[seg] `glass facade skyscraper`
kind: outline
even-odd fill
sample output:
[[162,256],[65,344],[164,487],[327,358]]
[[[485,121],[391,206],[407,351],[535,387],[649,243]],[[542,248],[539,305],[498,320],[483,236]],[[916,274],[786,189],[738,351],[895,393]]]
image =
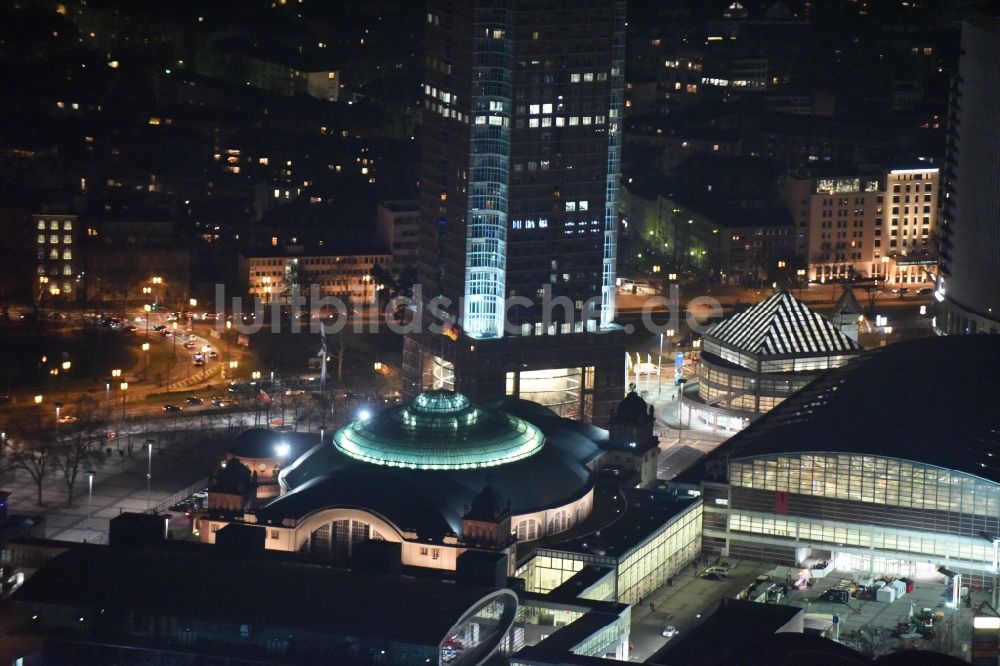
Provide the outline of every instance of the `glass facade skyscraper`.
[[[443,345],[431,336],[409,335],[403,359],[410,390],[438,388],[426,379],[459,389],[479,401],[519,394],[522,383],[534,394],[557,395],[562,415],[587,418],[606,415],[624,392],[624,352],[622,336],[614,322],[624,78],[625,1],[617,0],[543,3],[518,0],[430,1],[427,7],[423,91],[423,145],[419,196],[421,215],[420,277],[425,303],[435,296],[463,339]],[[596,379],[590,387],[568,387],[558,378],[580,373],[591,367]],[[586,340],[601,332],[600,342]]]

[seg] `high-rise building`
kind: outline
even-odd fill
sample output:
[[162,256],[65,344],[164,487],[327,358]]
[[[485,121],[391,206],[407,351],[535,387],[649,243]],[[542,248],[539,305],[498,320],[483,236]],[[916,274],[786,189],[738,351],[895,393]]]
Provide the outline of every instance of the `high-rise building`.
[[954,80],[951,98],[942,219],[940,278],[936,294],[940,303],[937,310],[936,327],[946,333],[997,332],[1000,327],[1000,15],[973,14],[963,25],[958,75]]
[[478,0],[463,3],[431,0],[426,14],[423,147],[420,199],[422,233],[419,266],[424,299],[440,295],[459,335],[446,342],[430,333],[409,334],[404,352],[410,389],[453,387],[480,401],[513,395],[555,406],[564,415],[604,421],[623,393],[624,367],[622,332],[614,323],[618,211],[624,73],[625,1],[589,0],[539,3],[522,0]]

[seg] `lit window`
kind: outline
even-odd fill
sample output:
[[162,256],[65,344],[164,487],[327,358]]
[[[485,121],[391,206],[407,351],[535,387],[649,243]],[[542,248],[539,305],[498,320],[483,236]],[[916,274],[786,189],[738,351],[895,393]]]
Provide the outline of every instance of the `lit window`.
[[531,128],[535,128],[539,127],[539,119],[537,118],[530,118],[529,121],[529,127]]
[[551,127],[552,123],[552,121],[551,117],[543,117],[542,120],[541,126],[544,127]]
[[539,104],[531,104],[529,107],[529,113],[532,115],[538,115],[540,112],[540,108],[541,108]]
[[573,116],[569,118],[569,124],[570,126],[574,126],[579,125],[579,117],[575,116]]
[[542,113],[547,114],[551,114],[553,109],[553,105],[551,103],[547,103],[542,105]]
[[40,244],[44,244],[45,242],[45,235],[43,234],[39,234],[37,238],[37,242]]
[[570,78],[571,82],[576,83],[581,81],[581,76],[578,72],[573,74],[572,73]]
[[555,123],[556,127],[563,127],[565,124],[565,118],[560,116],[555,118]]
[[578,207],[580,211],[587,211],[589,207],[589,202],[587,201],[581,201],[578,203]]
[[565,201],[565,211],[570,212],[572,212],[576,210],[576,202],[571,201],[567,201],[566,203]]
[[64,234],[63,237],[63,243],[66,244],[71,244],[72,242],[72,236],[69,234]]
[[588,72],[583,74],[583,81],[586,82],[592,82],[594,79],[594,73],[590,72]]
[[43,220],[39,220],[37,224],[37,229],[41,230],[45,230],[46,226],[45,225],[45,221]]

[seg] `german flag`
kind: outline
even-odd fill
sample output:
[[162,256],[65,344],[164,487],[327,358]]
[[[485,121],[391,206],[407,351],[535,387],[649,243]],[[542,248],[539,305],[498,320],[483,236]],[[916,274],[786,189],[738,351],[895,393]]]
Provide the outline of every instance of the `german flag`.
[[461,334],[461,330],[459,326],[446,321],[442,328],[442,334],[453,341],[457,341]]

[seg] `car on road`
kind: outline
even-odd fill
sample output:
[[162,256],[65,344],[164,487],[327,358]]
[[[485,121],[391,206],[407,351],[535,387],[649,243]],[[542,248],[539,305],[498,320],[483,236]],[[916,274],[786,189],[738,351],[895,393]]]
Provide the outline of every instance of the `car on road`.
[[58,422],[61,424],[68,424],[76,422],[78,420],[76,416],[68,415],[63,415],[58,418]]
[[213,396],[211,399],[211,403],[216,407],[222,408],[227,407],[231,402],[220,396]]
[[723,576],[727,576],[729,571],[727,567],[721,566],[713,566],[706,569],[703,573],[712,573],[717,574]]
[[933,293],[934,289],[931,287],[923,287],[919,289],[915,292],[919,295],[929,295]]
[[195,396],[189,396],[185,402],[189,405],[203,405],[203,399]]
[[178,412],[182,411],[182,407],[172,404],[167,403],[163,407],[163,411],[168,412]]
[[218,353],[213,350],[208,353],[208,357],[213,360],[218,359]]
[[726,577],[724,575],[712,572],[705,572],[700,575],[700,578],[707,580],[720,581],[725,580]]
[[166,329],[166,326],[161,324],[160,324],[152,326],[152,330],[159,332],[157,331],[160,331]]
[[182,345],[187,349],[192,349],[196,347],[195,343],[189,340]]
[[679,634],[678,629],[673,625],[666,625],[660,634],[664,637],[671,638]]

